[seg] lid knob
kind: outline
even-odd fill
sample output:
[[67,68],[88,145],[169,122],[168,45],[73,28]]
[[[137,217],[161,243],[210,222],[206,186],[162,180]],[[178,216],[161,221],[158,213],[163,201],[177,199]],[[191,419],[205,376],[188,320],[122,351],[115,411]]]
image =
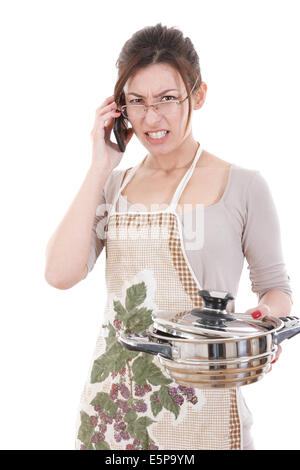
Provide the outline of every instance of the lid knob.
[[196,321],[201,327],[220,327],[224,326],[226,322],[229,322],[235,320],[235,316],[230,314],[225,311],[226,307],[229,300],[233,300],[235,298],[229,293],[220,291],[204,290],[199,290],[198,293],[203,298],[204,304],[204,308],[195,307],[191,312],[191,314],[198,318]]
[[218,310],[225,310],[228,302],[230,300],[234,300],[234,298],[230,293],[221,291],[205,290],[199,290],[198,293],[203,299],[205,308],[208,308]]

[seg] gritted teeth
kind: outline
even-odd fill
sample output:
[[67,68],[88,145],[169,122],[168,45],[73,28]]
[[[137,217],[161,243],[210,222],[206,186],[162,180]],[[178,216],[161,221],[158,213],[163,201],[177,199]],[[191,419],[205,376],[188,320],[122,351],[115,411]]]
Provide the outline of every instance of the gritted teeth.
[[151,133],[166,132],[170,132],[168,130],[162,129],[161,130],[153,131],[147,131],[144,133]]
[[150,135],[150,134],[153,135],[158,135],[163,134],[161,135],[165,135],[170,131],[164,130],[160,131],[146,132],[145,133],[145,134]]

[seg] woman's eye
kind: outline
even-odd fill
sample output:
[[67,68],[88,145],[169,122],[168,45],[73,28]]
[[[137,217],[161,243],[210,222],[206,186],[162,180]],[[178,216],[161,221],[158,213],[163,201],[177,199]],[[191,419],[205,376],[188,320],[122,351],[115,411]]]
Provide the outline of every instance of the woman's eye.
[[137,104],[138,101],[140,101],[140,99],[133,99],[135,100],[130,100],[129,103],[132,104]]
[[[169,98],[173,100],[177,100],[178,98],[174,96],[168,95],[164,95],[161,99],[162,102],[164,98],[168,98],[167,102],[168,100],[169,102]],[[129,102],[131,104],[140,104],[138,103],[142,100],[140,99],[134,99]]]
[[165,96],[163,96],[161,100],[162,102],[163,98],[171,98],[177,100],[175,99],[179,99],[173,96],[167,95]]

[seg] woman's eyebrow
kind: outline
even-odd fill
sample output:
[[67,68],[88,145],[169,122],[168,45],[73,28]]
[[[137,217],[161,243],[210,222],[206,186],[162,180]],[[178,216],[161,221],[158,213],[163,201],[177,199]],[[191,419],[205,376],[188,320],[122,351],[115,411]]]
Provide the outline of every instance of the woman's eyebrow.
[[[165,93],[172,91],[176,91],[179,92],[179,90],[177,89],[169,89],[161,91],[158,95],[153,95],[154,98],[156,98],[160,96]],[[134,92],[128,92],[128,97],[129,95],[133,95],[135,96],[144,98],[143,95],[138,94]]]

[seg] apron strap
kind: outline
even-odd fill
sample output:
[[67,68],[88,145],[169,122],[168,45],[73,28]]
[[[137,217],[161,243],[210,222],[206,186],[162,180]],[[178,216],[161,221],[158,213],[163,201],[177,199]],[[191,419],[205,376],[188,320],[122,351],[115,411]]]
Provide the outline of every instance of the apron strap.
[[177,205],[182,193],[186,186],[193,173],[195,167],[201,155],[203,150],[200,143],[199,142],[199,146],[195,156],[193,162],[190,167],[185,174],[179,184],[167,209],[171,206],[174,210],[175,209]]
[[134,167],[128,173],[121,186],[117,192],[113,200],[113,202],[108,216],[115,212],[115,210],[116,204],[119,198],[121,193],[124,188],[129,182],[132,177],[133,177],[137,170],[143,163],[146,158],[145,156],[145,159]]

